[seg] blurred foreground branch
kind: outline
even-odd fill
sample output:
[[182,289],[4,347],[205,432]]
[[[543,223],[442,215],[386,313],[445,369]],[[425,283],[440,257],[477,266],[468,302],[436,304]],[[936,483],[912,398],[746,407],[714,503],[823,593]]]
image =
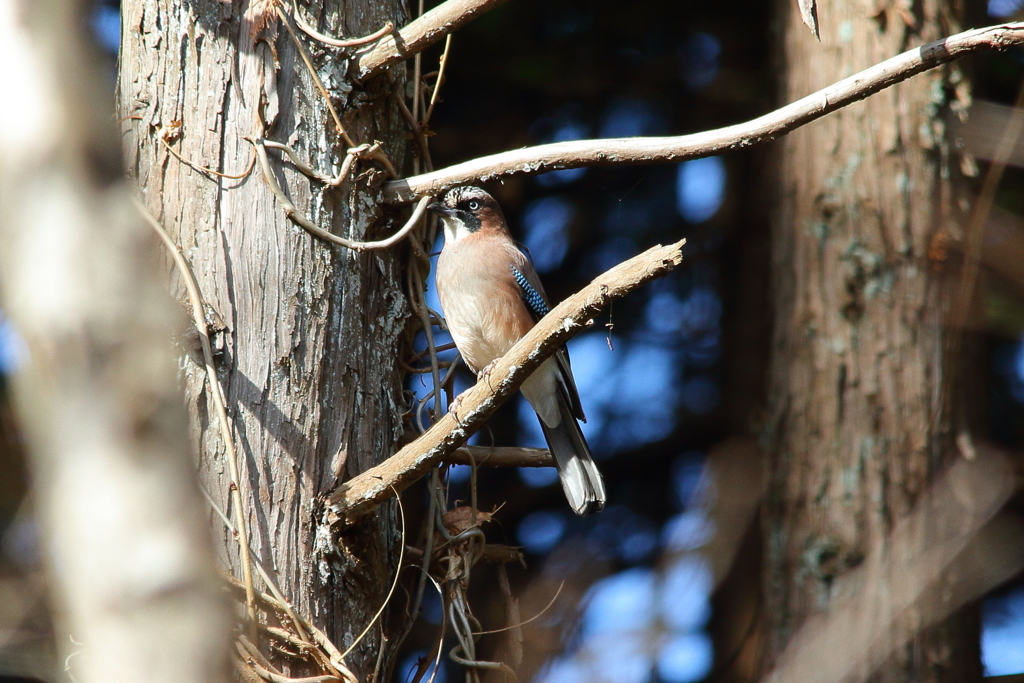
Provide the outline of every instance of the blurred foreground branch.
[[1020,519],[1005,514],[996,516],[1017,489],[1019,482],[1008,459],[993,448],[978,447],[975,460],[960,459],[934,484],[911,513],[896,522],[890,535],[876,543],[856,570],[838,578],[831,594],[835,596],[852,596],[824,613],[811,618],[795,635],[766,682],[827,683],[868,679],[870,672],[919,632],[1016,575],[1024,566],[1024,525]]
[[225,680],[230,622],[218,586],[209,537],[191,467],[185,416],[177,386],[171,345],[173,304],[162,288],[154,240],[134,211],[123,173],[109,90],[98,62],[82,42],[84,2],[50,1],[0,3],[0,96],[6,103],[0,114],[0,304],[27,343],[29,354],[13,378],[13,394],[27,439],[36,507],[42,526],[58,620],[58,644],[80,643],[80,651],[69,664],[78,683],[115,683],[140,680],[195,683]]
[[326,522],[335,527],[346,526],[416,480],[462,445],[504,401],[515,392],[530,373],[569,339],[588,325],[595,315],[610,302],[667,273],[681,262],[684,240],[668,246],[656,246],[602,274],[586,287],[558,305],[493,366],[491,372],[463,395],[456,415],[449,412],[420,437],[387,460],[344,483],[327,497]]
[[841,108],[858,101],[920,73],[973,53],[1006,49],[1010,46],[1024,44],[1024,23],[1016,22],[969,30],[913,49],[880,63],[799,100],[751,121],[701,133],[670,137],[647,137],[568,141],[530,147],[483,157],[425,174],[390,182],[385,185],[385,200],[394,203],[412,201],[423,195],[435,195],[454,186],[527,173],[531,174],[590,166],[675,162],[710,156],[772,140]]

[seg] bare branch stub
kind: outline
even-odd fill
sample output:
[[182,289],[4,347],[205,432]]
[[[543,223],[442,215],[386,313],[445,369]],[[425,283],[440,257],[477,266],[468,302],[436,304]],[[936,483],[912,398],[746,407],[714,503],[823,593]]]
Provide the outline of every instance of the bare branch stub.
[[447,464],[474,465],[481,467],[555,467],[555,463],[549,451],[543,448],[464,446],[450,453],[445,459]]
[[820,42],[819,24],[817,14],[817,9],[815,0],[798,0],[798,5],[803,22],[810,30],[813,36]]
[[435,195],[455,186],[522,174],[531,174],[590,166],[676,162],[714,155],[772,140],[828,114],[923,72],[973,53],[1004,49],[1024,43],[1024,22],[1014,22],[970,30],[913,49],[873,66],[779,109],[747,122],[696,134],[666,137],[647,137],[570,141],[530,147],[479,158],[436,171],[388,183],[384,187],[384,200],[391,203],[408,202],[426,194]]
[[372,48],[357,56],[355,68],[357,79],[364,80],[386,67],[412,57],[465,24],[506,1],[507,0],[449,0],[427,12],[398,31],[384,37]]
[[325,522],[340,531],[392,496],[395,490],[400,492],[461,446],[507,398],[513,394],[534,369],[570,338],[588,326],[590,322],[608,303],[669,272],[682,261],[683,240],[668,246],[656,246],[604,273],[587,286],[557,306],[496,363],[487,379],[478,383],[463,395],[457,416],[449,412],[420,437],[387,460],[343,484],[328,495],[325,501]]

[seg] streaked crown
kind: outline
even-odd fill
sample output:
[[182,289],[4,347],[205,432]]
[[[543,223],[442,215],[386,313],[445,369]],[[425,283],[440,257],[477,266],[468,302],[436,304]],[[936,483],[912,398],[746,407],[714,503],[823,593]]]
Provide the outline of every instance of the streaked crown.
[[502,210],[494,198],[487,192],[481,188],[473,186],[462,186],[450,190],[443,195],[440,202],[431,205],[431,209],[440,215],[445,227],[446,241],[455,242],[471,235],[483,229],[487,229],[507,232],[507,226]]
[[496,205],[496,202],[490,194],[481,188],[474,186],[460,186],[452,189],[445,193],[442,201],[449,208],[469,208],[468,204],[470,200],[477,199],[480,203],[480,207],[490,204]]

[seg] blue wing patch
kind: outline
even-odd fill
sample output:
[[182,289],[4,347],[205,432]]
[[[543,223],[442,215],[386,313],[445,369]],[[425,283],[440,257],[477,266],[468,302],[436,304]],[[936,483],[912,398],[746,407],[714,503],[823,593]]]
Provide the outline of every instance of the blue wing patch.
[[510,266],[513,275],[521,291],[521,296],[534,318],[538,320],[546,315],[550,310],[543,298],[529,282],[523,274],[514,266]]

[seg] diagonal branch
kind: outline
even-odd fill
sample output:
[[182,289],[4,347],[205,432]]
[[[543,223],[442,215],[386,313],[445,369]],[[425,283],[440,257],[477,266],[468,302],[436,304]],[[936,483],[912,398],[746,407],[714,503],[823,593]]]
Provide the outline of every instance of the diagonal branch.
[[457,185],[490,180],[520,174],[531,174],[590,166],[675,162],[714,155],[772,140],[821,117],[925,71],[973,53],[1006,49],[1011,46],[1024,44],[1024,21],[969,30],[919,47],[880,63],[786,106],[747,122],[696,134],[668,137],[648,137],[569,141],[524,148],[475,159],[444,169],[385,184],[385,201],[395,203],[412,201],[422,195],[438,193]]
[[507,0],[448,0],[440,5],[432,9],[398,31],[381,39],[373,48],[357,56],[356,61],[356,78],[364,80],[386,67],[411,57],[472,20]]
[[462,396],[457,418],[451,412],[445,415],[425,433],[387,460],[344,483],[326,497],[326,521],[334,528],[344,528],[414,482],[433,466],[447,458],[467,440],[501,404],[515,392],[530,373],[574,335],[588,326],[593,318],[610,302],[667,273],[681,262],[684,240],[668,246],[656,246],[602,274],[590,284],[558,305],[494,365],[490,373]]

